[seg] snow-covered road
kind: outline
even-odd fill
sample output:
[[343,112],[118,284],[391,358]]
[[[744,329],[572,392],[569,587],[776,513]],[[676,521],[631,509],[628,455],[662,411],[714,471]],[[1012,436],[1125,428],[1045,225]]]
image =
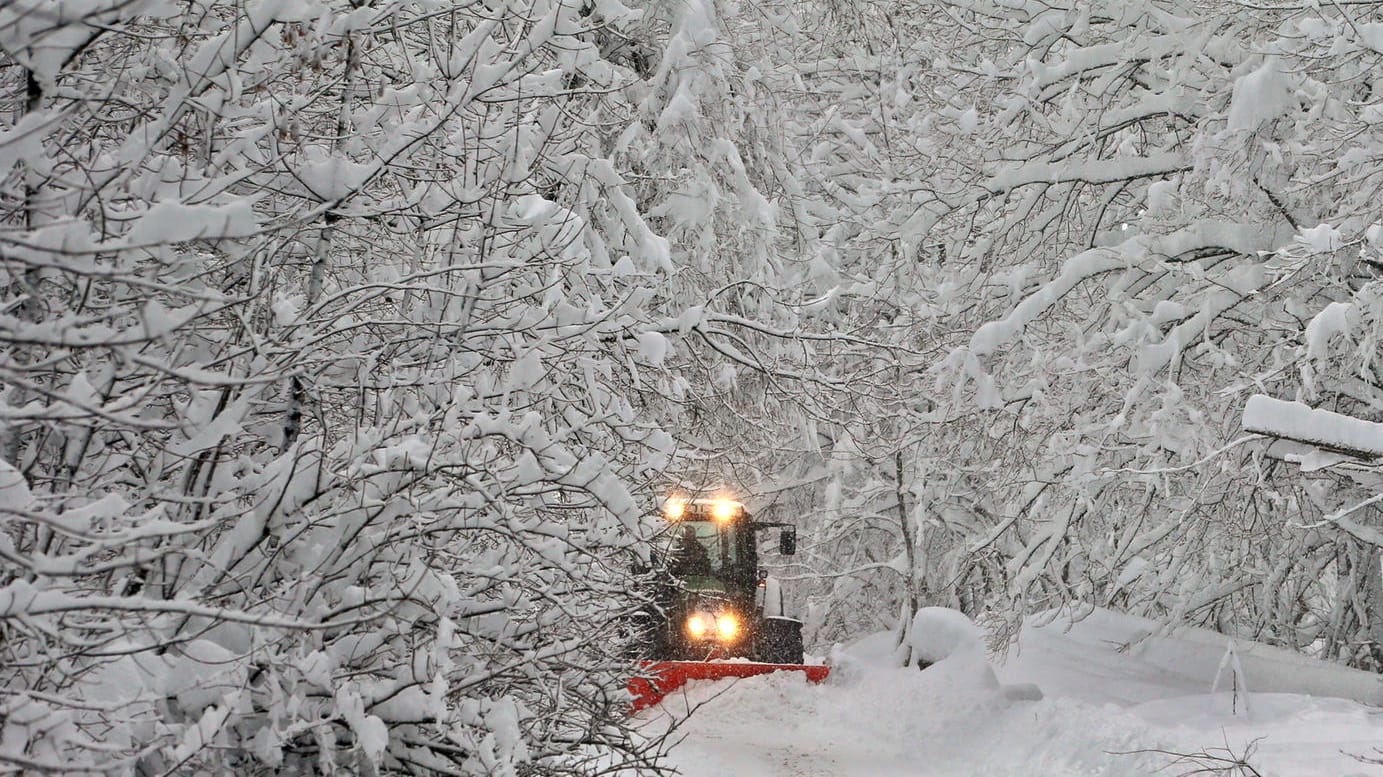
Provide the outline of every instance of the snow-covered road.
[[[816,687],[791,674],[692,685],[643,715],[651,733],[680,720],[670,760],[688,777],[813,777],[1018,776],[1103,775],[1114,777],[1184,774],[1212,762],[1171,764],[1171,756],[1154,752],[1241,754],[1253,743],[1248,761],[1265,777],[1383,777],[1383,766],[1354,759],[1350,754],[1383,760],[1383,709],[1352,700],[1302,693],[1310,689],[1371,699],[1383,690],[1379,676],[1339,669],[1250,645],[1238,650],[1252,695],[1235,700],[1231,692],[1208,693],[1226,644],[1194,631],[1128,642],[1146,635],[1147,623],[1102,612],[1066,632],[1059,625],[1025,629],[1018,652],[996,668],[1004,683],[1034,682],[1046,695],[1039,701],[1012,700],[971,670],[940,664],[924,672],[884,667],[885,639],[872,638],[834,655],[832,680]],[[1297,693],[1278,693],[1285,684]]]

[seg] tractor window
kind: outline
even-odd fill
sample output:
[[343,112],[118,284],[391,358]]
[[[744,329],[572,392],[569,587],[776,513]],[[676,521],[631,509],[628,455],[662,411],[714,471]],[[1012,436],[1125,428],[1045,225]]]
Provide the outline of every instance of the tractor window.
[[671,553],[670,571],[679,577],[721,576],[733,568],[738,561],[739,549],[737,539],[739,528],[733,525],[723,528],[711,521],[682,521],[675,527]]

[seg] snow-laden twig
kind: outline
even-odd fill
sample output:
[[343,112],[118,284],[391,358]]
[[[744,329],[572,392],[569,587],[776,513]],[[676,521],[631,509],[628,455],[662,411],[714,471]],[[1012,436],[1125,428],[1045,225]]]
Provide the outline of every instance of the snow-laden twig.
[[1347,517],[1351,514],[1367,507],[1383,502],[1383,491],[1369,498],[1329,514],[1318,521],[1307,524],[1299,523],[1293,523],[1297,528],[1312,529],[1333,525],[1340,527],[1362,541],[1378,546],[1383,548],[1383,531],[1362,525]]
[[1231,747],[1226,736],[1224,745],[1191,752],[1185,752],[1160,748],[1150,748],[1127,751],[1110,751],[1114,755],[1140,755],[1151,754],[1168,757],[1168,762],[1158,770],[1171,770],[1179,777],[1192,777],[1196,775],[1211,775],[1215,777],[1265,777],[1249,760],[1254,756],[1261,737],[1248,742],[1238,751]]
[[1197,460],[1184,465],[1172,467],[1149,468],[1148,469],[1127,467],[1100,469],[1099,474],[1168,474],[1198,470],[1206,464],[1228,451],[1245,443],[1258,439],[1262,439],[1260,435],[1248,435],[1236,439],[1214,450]]

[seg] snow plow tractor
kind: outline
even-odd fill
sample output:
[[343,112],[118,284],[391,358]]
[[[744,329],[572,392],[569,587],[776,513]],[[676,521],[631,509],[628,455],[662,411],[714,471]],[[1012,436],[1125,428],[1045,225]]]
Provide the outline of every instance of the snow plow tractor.
[[662,515],[670,524],[670,541],[660,560],[663,573],[640,629],[646,659],[628,685],[635,711],[652,705],[689,680],[745,677],[779,671],[803,672],[812,683],[824,680],[829,670],[826,666],[804,664],[801,621],[784,615],[782,588],[758,566],[759,533],[779,528],[778,549],[783,556],[796,554],[796,529],[787,523],[754,521],[740,502],[725,498],[692,500],[670,497],[664,504]]

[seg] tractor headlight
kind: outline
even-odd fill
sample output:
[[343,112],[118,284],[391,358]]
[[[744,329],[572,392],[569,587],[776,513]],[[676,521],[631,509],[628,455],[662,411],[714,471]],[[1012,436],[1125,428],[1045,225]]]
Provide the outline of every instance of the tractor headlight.
[[723,498],[718,498],[711,504],[711,513],[713,518],[718,522],[724,523],[728,522],[734,518],[738,512],[738,505],[731,500]]
[[667,520],[675,522],[680,520],[684,517],[687,507],[687,501],[679,497],[669,497],[664,504],[664,514]]
[[694,639],[703,639],[711,629],[712,625],[710,617],[703,613],[698,612],[688,615],[686,622],[686,632]]
[[694,612],[687,616],[685,623],[685,629],[689,637],[695,640],[713,639],[726,643],[734,641],[740,636],[742,625],[738,615],[734,612],[729,610],[713,614],[706,612]]
[[738,636],[740,629],[740,623],[738,618],[734,612],[723,612],[716,617],[716,628],[717,634],[721,641],[732,641]]

